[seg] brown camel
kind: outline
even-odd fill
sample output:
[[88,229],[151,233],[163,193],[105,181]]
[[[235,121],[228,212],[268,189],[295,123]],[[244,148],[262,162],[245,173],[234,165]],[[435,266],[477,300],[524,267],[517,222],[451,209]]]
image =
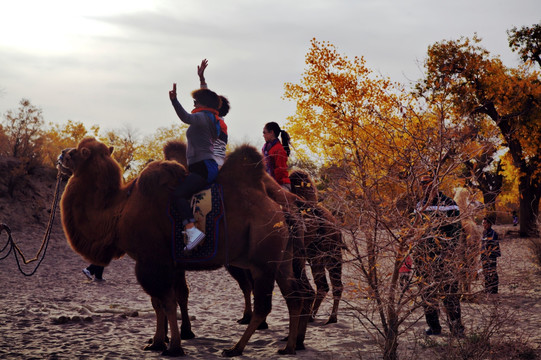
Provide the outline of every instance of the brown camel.
[[[307,207],[304,200],[282,188],[272,177],[265,173],[262,179],[265,190],[269,197],[281,206],[289,230],[290,240],[294,247],[293,267],[295,276],[300,282],[303,299],[303,313],[309,314],[315,298],[315,292],[311,287],[308,279],[304,270],[306,258],[303,241],[305,228],[299,206]],[[253,285],[253,280],[249,269],[245,269],[229,264],[225,267],[239,285],[244,294],[245,306],[243,318],[237,322],[241,324],[249,324],[253,314],[251,301]],[[177,296],[182,315],[181,334],[182,339],[190,339],[196,336],[192,332],[187,305],[189,290],[186,284],[178,289]],[[174,140],[168,142],[164,147],[164,155],[166,160],[175,160],[186,167],[186,145],[183,141]],[[268,325],[265,320],[259,325],[258,329],[267,329]],[[297,343],[297,349],[304,349],[304,344],[300,339]],[[298,333],[304,334],[307,328],[301,328]],[[301,326],[306,325],[307,322],[302,322]]]
[[[143,289],[150,295],[157,319],[153,343],[146,348],[153,350],[165,349],[166,327],[168,323],[171,334],[169,349],[164,350],[163,355],[184,356],[176,315],[178,295],[187,290],[183,267],[176,264],[171,255],[171,225],[166,214],[171,191],[186,174],[185,167],[173,161],[155,161],[147,165],[135,181],[123,185],[121,168],[111,157],[112,149],[92,138],[85,138],[73,149],[63,150],[61,164],[73,173],[66,186],[61,202],[62,221],[65,233],[72,248],[90,262],[104,265],[126,253],[135,260],[136,277]],[[203,270],[216,269],[227,263],[250,271],[254,279],[254,315],[245,332],[235,346],[223,352],[224,356],[241,355],[252,334],[271,310],[271,296],[275,279],[285,298],[289,312],[289,334],[287,344],[280,354],[294,354],[296,346],[303,347],[306,316],[302,316],[301,286],[293,273],[293,243],[288,241],[288,232],[283,214],[279,206],[266,195],[262,182],[264,174],[261,155],[254,147],[243,146],[229,156],[216,181],[223,186],[227,232],[220,228],[219,250],[216,258],[204,263],[190,264],[189,270]]]
[[[342,251],[345,247],[340,230],[336,226],[337,221],[328,209],[319,204],[317,189],[311,178],[305,171],[297,170],[290,174],[292,185],[292,192],[285,191],[269,174],[264,174],[263,181],[266,193],[283,208],[291,232],[290,236],[297,241],[303,241],[306,251],[301,251],[298,245],[294,258],[296,269],[304,269],[304,260],[308,259],[318,294],[314,297],[314,292],[309,283],[303,270],[297,272],[296,276],[301,280],[305,302],[310,300],[310,321],[313,321],[322,302],[329,290],[326,274],[327,269],[333,290],[333,306],[331,314],[326,324],[337,323],[337,313],[343,289],[342,278]],[[250,324],[252,313],[251,299],[253,284],[249,271],[231,266],[227,266],[227,270],[239,284],[244,296],[245,304],[243,316],[238,322],[242,324]],[[179,141],[169,141],[164,148],[165,159],[175,160],[186,165],[185,144]],[[268,326],[265,321],[260,324],[260,329],[264,329]],[[186,334],[192,332],[186,327]]]
[[326,270],[328,271],[333,293],[333,305],[331,314],[326,324],[337,322],[337,313],[343,289],[342,279],[342,251],[345,247],[340,230],[337,226],[337,221],[330,211],[319,203],[317,188],[307,172],[300,170],[295,170],[290,175],[292,192],[305,200],[309,203],[310,208],[303,211],[306,227],[305,235],[306,257],[310,265],[317,290],[316,297],[311,308],[311,322],[314,319],[322,302],[329,290],[326,274]]
[[[315,299],[315,292],[311,286],[306,275],[305,265],[307,256],[304,241],[306,241],[306,233],[307,227],[302,215],[304,209],[310,208],[309,206],[303,199],[281,187],[270,175],[266,174],[263,178],[263,183],[266,191],[270,198],[277,202],[284,211],[290,234],[290,240],[296,243],[294,255],[293,259],[296,279],[299,279],[302,286],[303,302],[304,306],[303,311],[311,315],[311,309]],[[252,307],[251,298],[253,290],[253,280],[249,270],[238,268],[234,266],[227,266],[227,270],[238,283],[243,293],[245,303],[243,317],[236,322],[242,324],[246,324],[250,323],[252,315]],[[265,320],[260,325],[258,329],[267,329],[268,325]]]
[[[340,230],[336,227],[337,221],[329,210],[318,203],[317,189],[309,175],[301,170],[296,170],[290,174],[292,193],[286,191],[269,175],[265,176],[263,180],[268,195],[282,206],[297,225],[300,221],[304,226],[303,239],[305,248],[304,252],[297,252],[294,257],[303,263],[296,265],[304,267],[304,259],[308,260],[317,290],[316,297],[312,295],[314,291],[306,288],[307,281],[303,271],[300,275],[304,285],[303,292],[305,299],[309,301],[310,321],[314,321],[319,308],[329,289],[326,274],[327,269],[333,290],[333,307],[326,324],[337,323],[337,313],[343,289],[342,279],[342,251],[345,247]],[[238,322],[244,324],[250,323],[251,315],[251,296],[253,283],[248,271],[228,266],[228,271],[237,281],[244,295],[245,305],[243,317]],[[297,219],[297,214],[302,214],[302,220]],[[266,321],[259,328],[266,328]]]

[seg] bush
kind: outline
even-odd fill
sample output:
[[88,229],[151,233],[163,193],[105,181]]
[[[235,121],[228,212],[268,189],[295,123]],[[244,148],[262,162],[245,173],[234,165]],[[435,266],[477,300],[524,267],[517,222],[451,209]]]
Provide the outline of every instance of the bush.
[[531,238],[530,241],[530,248],[532,252],[534,265],[535,263],[540,271],[541,269],[541,238]]

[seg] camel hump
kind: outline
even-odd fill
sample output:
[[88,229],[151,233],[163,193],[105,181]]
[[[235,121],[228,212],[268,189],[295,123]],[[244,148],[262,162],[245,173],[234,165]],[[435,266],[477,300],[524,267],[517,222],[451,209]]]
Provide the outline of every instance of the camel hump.
[[178,162],[186,166],[187,163],[186,158],[186,153],[187,147],[186,143],[180,140],[170,140],[165,144],[163,148],[164,156],[166,160],[173,160]]
[[243,183],[252,184],[256,182],[260,183],[265,175],[265,169],[262,154],[253,146],[246,143],[235,148],[226,158],[224,164],[219,173],[219,182],[222,182],[226,179],[234,179],[237,183],[241,182]]
[[148,164],[141,173],[137,181],[138,187],[142,195],[147,196],[156,196],[160,193],[169,194],[171,190],[177,186],[179,180],[183,178],[188,174],[184,166],[175,161],[163,160],[161,161],[154,161]]
[[292,191],[295,194],[308,201],[317,203],[318,199],[318,192],[316,187],[308,172],[298,169],[290,173],[289,177],[291,181]]

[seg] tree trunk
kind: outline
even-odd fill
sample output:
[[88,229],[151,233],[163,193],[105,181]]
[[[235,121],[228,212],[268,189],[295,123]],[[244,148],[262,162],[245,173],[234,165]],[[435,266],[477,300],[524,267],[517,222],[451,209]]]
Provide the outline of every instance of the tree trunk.
[[483,202],[488,213],[492,214],[495,213],[496,209],[496,199],[499,194],[491,191],[492,192],[483,192]]
[[392,311],[389,315],[389,322],[386,334],[385,335],[385,339],[383,359],[386,360],[398,360],[398,355],[397,351],[398,345],[398,320],[396,312]]
[[539,212],[539,208],[540,192],[537,186],[532,185],[532,181],[529,175],[523,175],[519,180],[520,205],[519,218],[519,223],[520,227],[519,229],[520,237],[533,237],[539,234],[537,227],[537,219]]

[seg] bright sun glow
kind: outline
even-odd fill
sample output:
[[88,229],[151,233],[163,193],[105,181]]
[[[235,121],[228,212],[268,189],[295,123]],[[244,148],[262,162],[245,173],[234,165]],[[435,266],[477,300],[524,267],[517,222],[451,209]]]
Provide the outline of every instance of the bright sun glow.
[[94,0],[90,1],[70,0],[19,0],[17,1],[5,1],[0,4],[0,32],[2,36],[0,40],[0,48],[7,49],[17,49],[21,51],[56,53],[62,53],[71,51],[81,45],[81,37],[117,34],[121,31],[110,24],[91,18],[97,16],[110,16],[123,13],[128,13],[152,9],[153,0]]

